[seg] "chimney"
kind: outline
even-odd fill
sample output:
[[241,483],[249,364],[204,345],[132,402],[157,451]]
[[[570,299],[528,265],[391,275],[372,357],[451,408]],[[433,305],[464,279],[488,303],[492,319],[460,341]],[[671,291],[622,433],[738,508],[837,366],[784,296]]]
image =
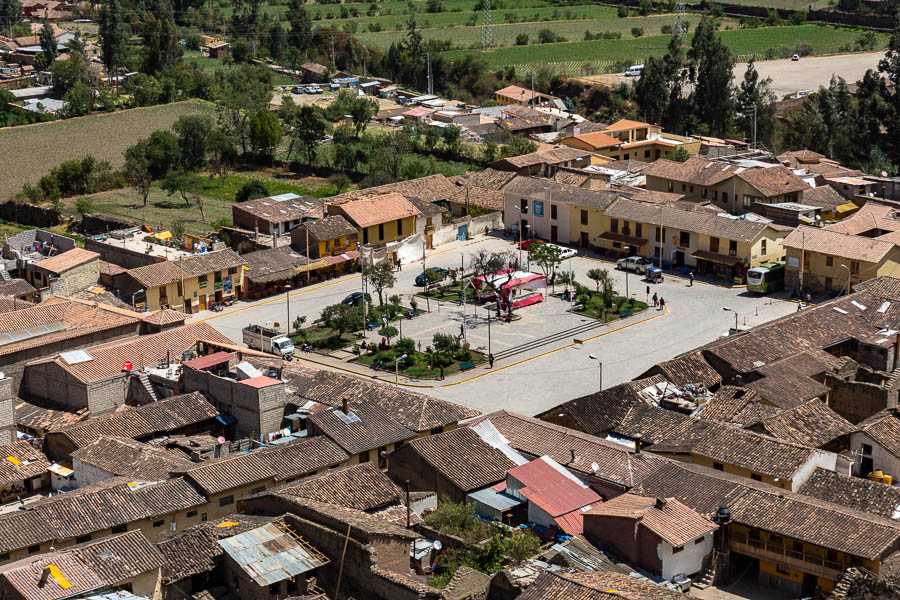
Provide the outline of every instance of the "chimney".
[[574,449],[570,449],[571,457],[570,464],[575,462],[576,458],[575,450]]
[[637,434],[634,436],[635,452],[636,454],[640,454],[641,450],[642,436],[642,434]]
[[38,587],[42,587],[46,585],[48,581],[50,574],[50,567],[45,567],[42,571],[41,576]]
[[349,415],[349,402],[348,398],[344,397],[342,400],[342,410],[345,415]]
[[657,497],[655,503],[655,507],[658,509],[663,509],[668,501],[666,499],[661,497]]

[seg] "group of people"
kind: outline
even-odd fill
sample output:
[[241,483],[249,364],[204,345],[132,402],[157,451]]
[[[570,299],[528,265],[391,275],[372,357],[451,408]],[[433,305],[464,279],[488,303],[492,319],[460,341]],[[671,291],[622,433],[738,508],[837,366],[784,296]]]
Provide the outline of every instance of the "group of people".
[[658,310],[663,310],[665,307],[665,302],[664,298],[660,296],[655,292],[652,297],[654,307]]

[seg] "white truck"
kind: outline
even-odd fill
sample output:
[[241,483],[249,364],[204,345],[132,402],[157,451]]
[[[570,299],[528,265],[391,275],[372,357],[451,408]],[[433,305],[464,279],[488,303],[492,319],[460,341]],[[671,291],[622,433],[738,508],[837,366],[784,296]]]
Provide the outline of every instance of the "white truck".
[[286,335],[281,333],[274,329],[258,325],[250,325],[242,330],[244,344],[250,348],[284,357],[292,355],[294,351],[294,347],[291,341]]

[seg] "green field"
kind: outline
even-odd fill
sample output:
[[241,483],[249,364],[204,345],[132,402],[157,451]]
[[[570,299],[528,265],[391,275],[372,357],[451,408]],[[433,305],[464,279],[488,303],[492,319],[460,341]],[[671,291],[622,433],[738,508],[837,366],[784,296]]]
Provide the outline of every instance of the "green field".
[[14,159],[9,154],[0,181],[0,200],[5,200],[21,190],[24,183],[36,183],[39,178],[63,161],[91,154],[97,159],[109,161],[116,168],[124,164],[123,151],[141,138],[147,136],[155,130],[170,128],[177,119],[184,115],[201,113],[212,114],[215,110],[213,105],[199,101],[188,101],[144,108],[139,108],[64,120],[0,129],[0,147],[18,150]]
[[[595,63],[612,67],[626,63],[639,63],[651,55],[662,56],[671,38],[667,35],[657,35],[633,39],[584,41],[526,46],[514,46],[479,52],[487,61],[491,68],[545,64],[560,71],[578,74],[583,63]],[[721,31],[719,35],[741,61],[753,55],[763,59],[770,50],[777,57],[790,56],[797,41],[810,44],[814,54],[825,54],[851,50],[861,33],[853,30],[812,25],[805,25]],[[455,50],[442,53],[447,59],[455,60],[472,51]],[[887,35],[878,34],[878,50],[886,45]],[[685,43],[690,44],[689,36]]]

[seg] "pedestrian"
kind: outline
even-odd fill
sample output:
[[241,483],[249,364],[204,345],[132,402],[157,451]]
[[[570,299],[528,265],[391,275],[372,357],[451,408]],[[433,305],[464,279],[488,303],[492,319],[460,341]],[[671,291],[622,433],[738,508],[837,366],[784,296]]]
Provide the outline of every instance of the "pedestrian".
[[811,306],[811,294],[812,293],[808,292],[806,294],[806,302],[807,306]]
[[660,297],[659,304],[659,310],[664,310],[665,308],[665,302],[664,298]]
[[692,270],[689,274],[689,286],[692,287],[694,282],[694,274]]
[[398,256],[397,263],[398,271],[402,271],[402,267],[401,260]]
[[654,307],[658,307],[658,301],[659,299],[657,294],[656,291],[653,295],[652,299],[653,301]]
[[488,357],[489,365],[490,368],[493,368],[494,361],[494,357],[492,353],[490,353]]
[[463,337],[464,335],[464,325],[462,322],[460,325],[460,337]]
[[800,301],[799,303],[798,301],[798,306],[797,311],[800,312],[802,308],[802,301]]
[[442,364],[440,367],[440,380],[444,380],[444,367]]

